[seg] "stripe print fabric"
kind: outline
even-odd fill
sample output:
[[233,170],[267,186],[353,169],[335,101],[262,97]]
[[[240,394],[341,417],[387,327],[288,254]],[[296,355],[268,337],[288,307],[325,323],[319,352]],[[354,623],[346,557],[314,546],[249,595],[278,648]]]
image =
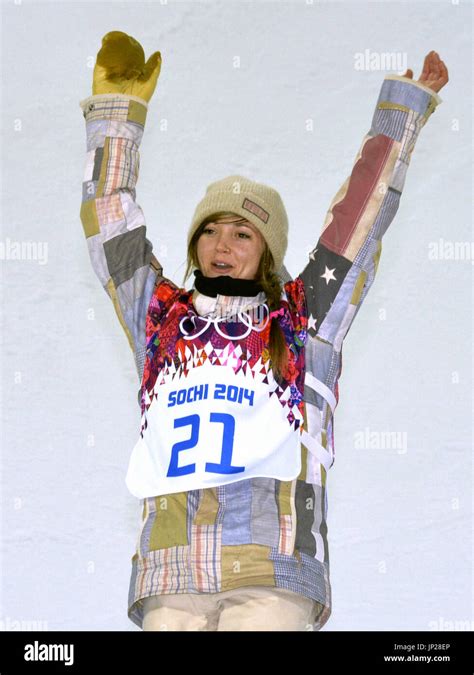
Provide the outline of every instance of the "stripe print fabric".
[[[311,533],[314,511],[321,512],[322,504],[314,508],[315,490],[303,481],[282,482],[266,478],[258,478],[209,489],[143,499],[142,527],[137,543],[137,550],[132,559],[132,573],[129,590],[129,618],[141,628],[143,617],[142,599],[150,595],[173,593],[197,593],[218,592],[249,585],[257,585],[285,588],[319,601],[320,607],[314,628],[318,631],[330,616],[330,590],[327,564],[315,559],[315,540]],[[297,526],[296,517],[297,504],[300,511],[306,513]],[[320,554],[327,554],[323,544]],[[317,532],[323,540],[325,532]]]
[[153,254],[153,247],[146,235],[146,225],[143,213],[136,201],[135,188],[139,172],[139,146],[142,139],[147,112],[147,102],[136,97],[117,94],[103,94],[90,96],[79,103],[86,123],[86,138],[87,150],[80,215],[93,269],[104,289],[112,300],[114,309],[132,350],[139,379],[141,379],[145,357],[145,325],[147,309],[154,287],[162,278],[162,266]]
[[[131,620],[142,627],[142,598],[157,593],[212,592],[255,583],[286,588],[320,601],[322,607],[313,627],[317,630],[327,622],[331,612],[327,518],[327,472],[314,452],[302,445],[302,470],[297,480],[287,483],[261,478],[216,488],[143,500],[137,548],[133,556],[127,611]],[[407,169],[418,135],[441,99],[408,79],[388,75],[383,82],[370,128],[357,154],[351,174],[331,202],[320,238],[300,276],[304,283],[309,318],[306,351],[305,430],[334,459],[334,402],[321,386],[314,388],[314,380],[324,385],[338,403],[338,381],[342,368],[342,343],[374,279],[381,254],[381,240],[397,211]],[[161,265],[153,255],[140,207],[136,203],[135,188],[139,165],[138,148],[142,138],[147,109],[145,101],[119,95],[99,95],[81,102],[87,132],[87,156],[82,198],[81,217],[94,270],[110,298],[134,354],[139,380],[143,371],[145,352],[145,323],[148,305],[156,284],[163,280]]]

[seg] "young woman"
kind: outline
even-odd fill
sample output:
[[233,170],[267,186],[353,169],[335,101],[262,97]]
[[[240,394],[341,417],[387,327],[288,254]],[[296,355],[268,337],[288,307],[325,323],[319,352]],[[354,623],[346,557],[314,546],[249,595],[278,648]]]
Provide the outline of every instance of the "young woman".
[[104,36],[94,71],[92,95],[80,102],[86,122],[87,150],[81,216],[94,269],[111,300],[133,351],[140,383],[141,430],[131,455],[126,480],[130,492],[141,500],[143,510],[130,581],[128,616],[144,630],[320,630],[332,613],[327,534],[327,473],[334,461],[333,417],[338,401],[338,380],[342,369],[341,345],[375,277],[381,251],[381,239],[396,214],[411,155],[420,131],[441,100],[437,93],[448,80],[447,68],[434,51],[427,55],[419,81],[409,69],[404,76],[388,75],[383,81],[369,132],[364,137],[349,178],[343,184],[330,205],[319,239],[302,272],[292,280],[283,263],[288,241],[288,219],[280,194],[268,186],[234,174],[211,184],[197,206],[188,233],[187,267],[183,284],[193,271],[195,284],[189,291],[167,279],[147,237],[144,217],[135,199],[141,142],[148,109],[161,68],[161,55],[157,51],[146,63],[141,45],[125,33],[114,31]]

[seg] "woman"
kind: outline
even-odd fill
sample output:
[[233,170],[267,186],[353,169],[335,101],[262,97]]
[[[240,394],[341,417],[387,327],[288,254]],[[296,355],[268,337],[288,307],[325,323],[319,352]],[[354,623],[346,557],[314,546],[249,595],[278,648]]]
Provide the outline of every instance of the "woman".
[[448,80],[446,67],[434,51],[426,57],[420,81],[413,82],[411,69],[403,76],[389,75],[384,79],[369,133],[364,138],[351,174],[331,202],[321,235],[303,271],[293,281],[283,264],[288,234],[288,218],[278,191],[238,175],[212,183],[197,206],[188,233],[188,262],[183,284],[194,271],[194,287],[189,291],[166,278],[146,236],[145,220],[135,198],[140,146],[148,108],[162,65],[159,51],[146,62],[139,42],[115,30],[105,36],[95,65],[92,96],[80,102],[86,122],[88,150],[81,216],[94,268],[113,304],[133,350],[140,382],[141,430],[131,456],[126,479],[129,491],[142,501],[143,509],[130,582],[128,616],[145,630],[320,630],[331,613],[327,519],[326,476],[334,461],[333,416],[338,398],[342,343],[375,277],[381,250],[381,239],[397,211],[411,155],[420,130],[441,100],[437,93]]

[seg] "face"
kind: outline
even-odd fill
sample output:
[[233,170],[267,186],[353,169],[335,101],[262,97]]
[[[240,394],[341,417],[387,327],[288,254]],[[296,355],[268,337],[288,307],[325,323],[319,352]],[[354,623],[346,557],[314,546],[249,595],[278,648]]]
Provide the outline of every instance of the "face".
[[[224,275],[244,279],[255,279],[261,256],[265,247],[265,240],[255,226],[245,219],[236,214],[231,216],[220,217],[214,221],[206,225],[197,242],[197,254],[200,268],[204,276],[213,277]],[[226,263],[230,267],[219,267],[215,263]]]

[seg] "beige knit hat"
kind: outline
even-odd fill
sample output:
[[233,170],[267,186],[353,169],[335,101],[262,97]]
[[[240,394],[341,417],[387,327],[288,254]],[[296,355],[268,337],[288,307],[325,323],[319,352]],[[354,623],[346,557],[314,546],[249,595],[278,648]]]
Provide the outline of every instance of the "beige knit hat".
[[188,234],[187,242],[188,248],[193,235],[205,218],[219,211],[226,211],[235,213],[245,218],[257,227],[267,243],[275,261],[275,271],[278,272],[282,266],[288,242],[288,219],[283,202],[278,192],[273,188],[238,175],[233,175],[212,183],[207,188],[204,198],[197,204]]

